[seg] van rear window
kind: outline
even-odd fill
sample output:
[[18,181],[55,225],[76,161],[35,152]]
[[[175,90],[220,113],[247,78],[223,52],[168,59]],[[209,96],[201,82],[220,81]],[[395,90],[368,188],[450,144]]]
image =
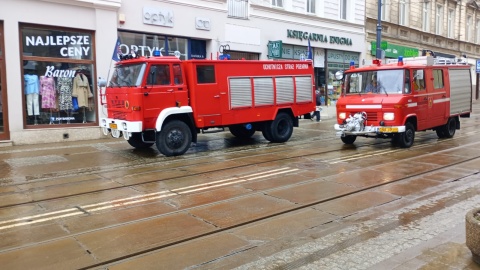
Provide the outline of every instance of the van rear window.
[[196,67],[197,77],[197,82],[198,84],[215,83],[215,70],[213,65],[199,65]]

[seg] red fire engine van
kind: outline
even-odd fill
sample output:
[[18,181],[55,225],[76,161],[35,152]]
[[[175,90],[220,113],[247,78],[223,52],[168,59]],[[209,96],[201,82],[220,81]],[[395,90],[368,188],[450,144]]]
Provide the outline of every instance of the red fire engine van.
[[337,115],[337,123],[334,127],[342,141],[346,144],[353,144],[358,136],[378,138],[391,138],[393,143],[405,148],[411,147],[414,142],[415,131],[435,130],[438,138],[450,138],[454,136],[456,129],[460,129],[460,117],[469,117],[472,109],[472,79],[469,65],[437,65],[433,56],[424,57],[402,58],[387,64],[382,64],[380,60],[374,60],[373,65],[359,68],[352,67],[343,73],[339,73],[337,79],[343,79],[343,87],[342,94],[336,103]]
[[298,126],[298,116],[309,114],[315,108],[314,95],[313,66],[311,61],[258,61],[236,60],[190,60],[182,61],[175,57],[140,57],[119,61],[116,65],[111,79],[101,95],[103,105],[108,113],[107,118],[100,119],[100,125],[105,135],[109,133],[116,138],[123,137],[134,148],[147,148],[155,144],[159,151],[166,156],[183,155],[188,149],[192,141],[196,143],[198,132],[222,131],[226,126],[234,136],[241,138],[250,138],[256,131],[260,131],[269,142],[284,142],[290,139],[294,127]]

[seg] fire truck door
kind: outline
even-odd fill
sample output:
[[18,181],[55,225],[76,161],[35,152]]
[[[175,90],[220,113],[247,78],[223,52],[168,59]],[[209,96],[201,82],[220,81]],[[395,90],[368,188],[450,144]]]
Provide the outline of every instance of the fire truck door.
[[428,99],[428,116],[431,126],[436,126],[445,124],[447,104],[448,104],[447,94],[445,86],[444,73],[442,69],[434,69],[432,72],[432,76],[431,81],[433,82],[432,87],[427,87]]
[[425,126],[428,112],[428,97],[426,89],[425,71],[422,68],[417,70],[413,70],[412,78],[412,85],[411,89],[413,90],[413,102],[416,102],[417,105],[416,108],[414,106],[415,113],[417,116],[417,125],[420,130]]
[[170,65],[166,64],[158,64],[150,66],[143,98],[144,118],[157,118],[162,109],[176,106],[175,99],[175,95],[174,86],[172,85],[171,78]]
[[204,127],[218,126],[222,124],[222,102],[226,102],[226,95],[227,91],[221,91],[218,80],[215,76],[215,66],[211,65],[199,65],[196,67],[197,77],[197,82],[195,86],[195,106],[196,116],[201,119]]

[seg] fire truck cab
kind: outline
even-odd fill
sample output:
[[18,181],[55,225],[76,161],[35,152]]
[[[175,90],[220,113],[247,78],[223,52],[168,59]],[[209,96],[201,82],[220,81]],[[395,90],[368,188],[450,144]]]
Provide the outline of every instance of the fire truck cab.
[[290,139],[294,126],[298,126],[298,116],[307,115],[315,109],[314,96],[313,65],[311,61],[258,61],[236,60],[190,60],[182,61],[175,57],[132,57],[117,62],[111,80],[101,92],[101,100],[108,116],[100,119],[100,125],[105,135],[110,134],[116,138],[123,137],[134,148],[147,148],[155,144],[159,151],[166,156],[184,155],[192,142],[196,142],[198,133],[222,131],[226,128],[235,136],[241,138],[250,138],[257,131],[261,131],[265,139],[271,142],[284,142]]
[[416,131],[435,130],[438,138],[450,138],[454,136],[456,129],[460,129],[460,117],[469,117],[472,110],[472,82],[470,66],[453,64],[437,64],[432,56],[425,57],[400,58],[383,65],[380,60],[374,60],[373,65],[357,68],[353,66],[343,73],[336,74],[338,78],[343,80],[342,93],[336,104],[337,114],[337,123],[334,127],[336,133],[345,144],[353,144],[358,136],[377,138],[390,138],[394,144],[398,144],[401,148],[407,148],[413,145]]

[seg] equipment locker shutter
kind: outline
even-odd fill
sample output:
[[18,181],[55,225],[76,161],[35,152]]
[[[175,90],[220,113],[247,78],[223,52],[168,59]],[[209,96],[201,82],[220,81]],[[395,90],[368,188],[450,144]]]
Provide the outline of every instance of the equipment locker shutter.
[[299,77],[295,77],[296,91],[296,102],[311,102],[312,100],[313,94],[313,90],[312,77],[310,76],[297,76]]
[[293,77],[277,77],[276,79],[275,77],[276,87],[276,96],[277,104],[292,103],[294,102],[294,88]]
[[230,101],[230,106],[232,109],[242,107],[252,107],[252,90],[250,78],[229,78]]

